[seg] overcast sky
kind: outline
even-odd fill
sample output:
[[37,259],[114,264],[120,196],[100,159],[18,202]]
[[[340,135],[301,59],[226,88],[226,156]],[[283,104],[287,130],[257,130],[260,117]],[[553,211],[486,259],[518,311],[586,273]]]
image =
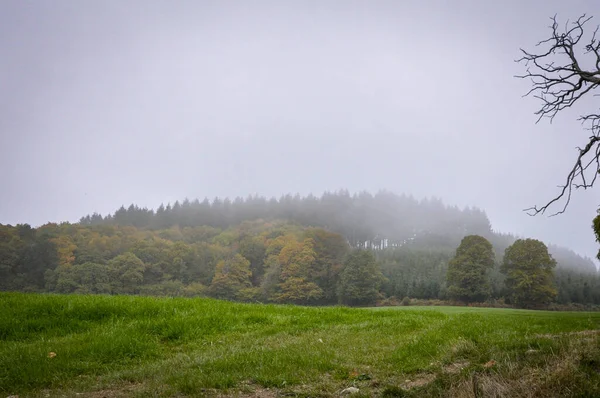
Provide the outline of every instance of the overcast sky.
[[182,198],[321,193],[338,189],[405,192],[418,197],[436,195],[451,205],[476,205],[486,211],[495,229],[570,247],[593,258],[598,250],[590,225],[600,201],[600,188],[577,193],[566,215],[528,217],[522,210],[551,198],[574,160],[575,150],[588,136],[572,114],[559,116],[554,123],[535,124],[538,101],[522,97],[530,83],[512,77],[524,68],[515,62],[521,47],[529,48],[548,35],[549,17],[555,14],[562,20],[596,12],[595,23],[600,23],[598,0],[479,1],[158,1],[4,0],[0,2],[0,223],[39,225],[49,221],[74,221],[94,211],[106,214],[131,203],[152,207]]

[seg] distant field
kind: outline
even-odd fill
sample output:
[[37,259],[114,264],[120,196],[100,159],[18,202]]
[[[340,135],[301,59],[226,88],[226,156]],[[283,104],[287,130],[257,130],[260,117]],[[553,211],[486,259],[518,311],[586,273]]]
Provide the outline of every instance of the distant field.
[[600,313],[556,312],[453,307],[398,307],[387,309],[316,308],[230,303],[207,299],[179,299],[115,296],[71,296],[1,293],[0,298],[0,395],[106,397],[129,396],[230,396],[265,397],[286,396],[315,397],[339,396],[343,389],[354,386],[360,390],[352,396],[414,397],[438,397],[600,396]]

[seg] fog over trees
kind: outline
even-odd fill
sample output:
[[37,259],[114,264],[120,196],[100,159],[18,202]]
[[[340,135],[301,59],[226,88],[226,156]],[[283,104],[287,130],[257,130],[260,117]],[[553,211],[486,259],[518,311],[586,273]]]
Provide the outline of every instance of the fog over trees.
[[0,289],[39,292],[205,296],[231,300],[317,305],[324,304],[372,305],[422,299],[530,307],[564,304],[600,304],[597,267],[600,220],[598,191],[593,189],[600,171],[600,118],[596,94],[600,84],[600,41],[593,16],[584,13],[597,5],[589,1],[502,2],[364,3],[356,1],[315,5],[259,2],[252,6],[228,3],[151,3],[127,2],[30,4],[9,1],[0,5],[0,49],[5,56],[0,77],[1,186],[0,225]]
[[[185,199],[262,195],[268,197],[297,192],[304,196],[337,189],[406,192],[419,198],[436,196],[461,207],[476,205],[486,210],[496,229],[568,247],[580,254],[594,258],[598,247],[588,229],[600,199],[597,189],[579,190],[564,217],[529,217],[521,210],[552,198],[575,163],[576,146],[585,148],[589,135],[576,119],[581,115],[598,113],[592,91],[555,117],[552,123],[535,123],[541,102],[532,96],[521,98],[531,87],[530,80],[513,77],[527,73],[525,64],[516,62],[522,48],[532,54],[542,54],[552,43],[536,48],[535,44],[552,36],[550,17],[557,15],[558,31],[585,13],[595,17],[585,24],[585,36],[575,48],[583,71],[592,72],[594,52],[584,54],[597,20],[595,0],[563,0],[483,2],[475,0],[415,2],[348,2],[317,3],[259,1],[253,5],[237,2],[147,2],[142,0],[89,2],[58,1],[27,3],[11,0],[0,3],[0,49],[4,55],[0,77],[0,163],[1,173],[0,223],[40,226],[48,222],[76,221],[87,212],[111,213],[123,203],[151,208]],[[568,66],[568,58],[556,52],[556,66]],[[440,84],[440,59],[447,78]],[[551,208],[549,214],[562,208],[562,201]],[[585,180],[591,183],[591,165]]]
[[[465,302],[499,300],[529,307],[550,302],[600,304],[600,278],[593,262],[565,248],[549,246],[558,268],[547,278],[556,292],[549,299],[525,300],[504,278],[511,275],[505,264],[520,264],[519,260],[503,260],[504,254],[520,251],[512,245],[522,241],[519,237],[495,232],[482,209],[450,206],[435,198],[418,200],[410,196],[383,191],[374,194],[363,192],[353,195],[343,190],[316,196],[285,195],[278,199],[253,196],[245,198],[182,201],[164,205],[155,210],[132,205],[120,208],[108,215],[93,214],[82,217],[79,223],[47,224],[36,229],[26,225],[2,226],[0,230],[0,255],[4,259],[0,273],[0,287],[4,290],[43,291],[71,293],[136,294],[191,296],[208,296],[230,300],[304,304],[325,304],[372,305],[392,298],[453,299]],[[470,287],[460,281],[474,272],[479,275]],[[483,267],[479,273],[474,267]]]

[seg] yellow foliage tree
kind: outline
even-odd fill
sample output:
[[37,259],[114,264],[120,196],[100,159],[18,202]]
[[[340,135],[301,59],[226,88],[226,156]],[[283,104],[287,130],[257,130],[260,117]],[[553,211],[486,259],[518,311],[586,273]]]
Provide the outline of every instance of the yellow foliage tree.
[[68,267],[72,265],[75,259],[74,251],[78,248],[73,242],[70,237],[63,235],[54,238],[50,241],[55,245],[58,258],[59,262],[59,266]]
[[314,241],[309,238],[301,242],[294,240],[290,240],[281,250],[278,257],[278,260],[281,267],[280,282],[278,286],[279,290],[273,297],[274,301],[279,302],[289,302],[299,304],[307,304],[315,301],[323,296],[323,290],[315,283],[310,280],[309,275],[312,265],[315,262]]

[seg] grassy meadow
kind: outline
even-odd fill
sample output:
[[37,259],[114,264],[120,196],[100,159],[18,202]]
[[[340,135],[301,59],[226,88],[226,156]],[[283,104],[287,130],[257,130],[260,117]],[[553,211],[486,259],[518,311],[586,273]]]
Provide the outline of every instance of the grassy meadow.
[[404,307],[365,309],[335,307],[319,308],[234,303],[205,299],[0,293],[0,396],[39,397],[65,396],[69,397],[170,396],[320,397],[337,396],[348,387],[358,388],[353,397],[459,397],[600,396],[600,313],[535,311],[455,307]]

